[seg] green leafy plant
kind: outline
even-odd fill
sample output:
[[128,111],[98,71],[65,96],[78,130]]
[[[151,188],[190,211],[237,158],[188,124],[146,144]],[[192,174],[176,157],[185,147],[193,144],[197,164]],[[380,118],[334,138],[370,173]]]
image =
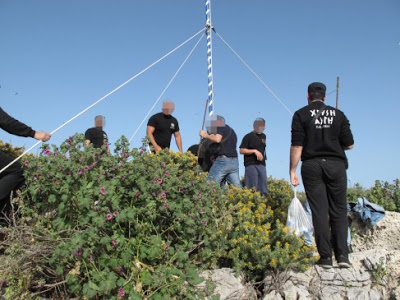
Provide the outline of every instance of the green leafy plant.
[[375,185],[370,191],[367,199],[372,202],[377,204],[381,206],[386,210],[400,212],[400,180],[396,179],[391,183],[384,181],[376,180]]

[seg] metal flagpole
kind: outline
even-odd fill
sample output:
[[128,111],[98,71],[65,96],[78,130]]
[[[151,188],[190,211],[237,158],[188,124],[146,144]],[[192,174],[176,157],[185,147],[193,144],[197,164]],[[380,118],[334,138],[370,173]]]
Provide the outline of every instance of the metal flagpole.
[[211,117],[214,113],[214,101],[213,82],[212,53],[212,30],[213,30],[211,18],[211,0],[206,0],[206,31],[207,47],[207,51],[208,73],[208,116]]

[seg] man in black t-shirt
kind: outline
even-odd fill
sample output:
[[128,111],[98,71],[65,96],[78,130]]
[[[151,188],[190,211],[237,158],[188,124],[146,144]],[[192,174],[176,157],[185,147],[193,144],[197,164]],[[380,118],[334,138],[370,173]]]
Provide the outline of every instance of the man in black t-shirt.
[[263,132],[265,128],[265,119],[259,118],[254,121],[253,126],[254,130],[246,135],[244,137],[239,148],[240,148],[240,153],[244,154],[245,176],[245,186],[250,189],[254,187],[263,195],[266,197],[268,196],[268,192],[266,170],[266,166],[265,162],[266,158],[265,150],[266,146],[266,136]]
[[105,131],[103,131],[103,127],[105,127],[105,117],[100,115],[99,115],[95,117],[95,124],[94,122],[95,127],[88,129],[85,133],[85,147],[92,143],[94,148],[101,148],[105,144],[107,148],[107,152],[109,152],[108,141],[108,137]]
[[[0,211],[9,210],[10,196],[11,191],[23,183],[24,179],[23,173],[23,169],[20,163],[15,162],[5,169],[0,175]],[[48,141],[51,137],[51,134],[44,132],[36,132],[30,127],[18,121],[10,116],[0,108],[0,128],[1,128],[11,134],[26,137],[31,137],[44,142]],[[0,151],[0,170],[1,170],[10,164],[15,159]]]
[[330,239],[330,230],[332,234],[333,246],[336,259],[340,267],[352,267],[348,258],[347,235],[348,231],[346,193],[347,185],[347,178],[346,174],[347,160],[344,150],[353,149],[354,141],[349,122],[343,112],[330,106],[325,106],[324,101],[326,97],[326,88],[324,84],[315,82],[308,86],[308,105],[295,112],[292,122],[292,135],[290,157],[290,175],[291,183],[295,186],[299,185],[299,180],[296,171],[300,157],[302,161],[301,173],[307,197],[311,208],[316,242],[320,258],[317,263],[323,267],[328,268],[332,267],[332,249]]
[[210,134],[203,130],[200,131],[200,136],[211,141],[212,142],[221,144],[221,150],[216,154],[216,158],[209,171],[208,176],[208,180],[222,185],[226,182],[241,188],[241,184],[239,176],[239,170],[238,157],[236,148],[237,144],[237,137],[235,131],[229,126],[225,122],[224,118],[221,116],[217,116],[211,119],[211,124],[207,128]]
[[177,119],[171,115],[174,110],[174,102],[164,101],[163,106],[162,113],[154,114],[149,120],[147,126],[147,136],[149,137],[150,141],[154,148],[154,151],[157,152],[162,149],[166,148],[170,148],[170,145],[172,134],[174,134],[176,143],[179,150],[182,154],[182,141],[179,129],[179,125]]

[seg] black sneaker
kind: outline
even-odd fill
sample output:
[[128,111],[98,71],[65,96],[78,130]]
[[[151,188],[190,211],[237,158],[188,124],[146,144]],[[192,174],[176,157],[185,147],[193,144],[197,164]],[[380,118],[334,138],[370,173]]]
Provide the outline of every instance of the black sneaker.
[[350,263],[349,259],[347,255],[339,255],[338,259],[337,257],[337,262],[339,266],[339,267],[344,268],[351,268],[352,266],[351,261]]
[[332,268],[332,258],[330,257],[324,257],[326,258],[321,257],[320,258],[316,263],[316,265],[318,265],[322,267],[327,269]]

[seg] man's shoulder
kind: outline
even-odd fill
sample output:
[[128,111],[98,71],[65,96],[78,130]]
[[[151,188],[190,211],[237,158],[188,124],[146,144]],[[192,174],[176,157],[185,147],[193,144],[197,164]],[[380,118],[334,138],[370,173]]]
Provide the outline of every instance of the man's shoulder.
[[88,129],[87,129],[85,133],[85,134],[93,132],[94,129],[95,131],[95,128],[93,127]]

